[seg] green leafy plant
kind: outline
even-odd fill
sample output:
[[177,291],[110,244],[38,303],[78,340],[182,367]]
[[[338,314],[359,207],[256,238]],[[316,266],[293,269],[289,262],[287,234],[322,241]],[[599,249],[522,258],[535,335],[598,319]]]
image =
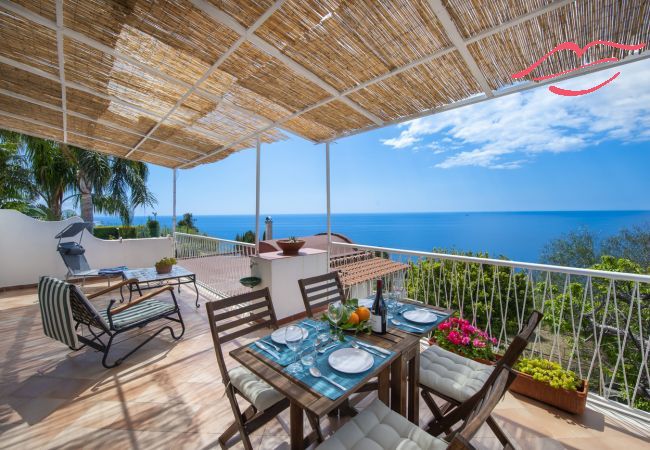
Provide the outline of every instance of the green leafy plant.
[[[355,335],[361,333],[371,334],[371,329],[369,319],[361,320],[359,313],[358,299],[350,299],[342,306],[343,310],[342,318],[338,323],[338,328],[341,332],[338,339],[343,339],[342,331],[354,331]],[[324,313],[320,319],[328,323],[333,327],[336,323],[329,318],[328,314]],[[363,307],[361,308],[368,309]]]
[[176,258],[170,257],[165,257],[155,263],[155,267],[157,268],[176,264],[177,262]]
[[531,359],[523,358],[516,364],[515,369],[521,372],[531,376],[536,380],[548,384],[554,388],[575,391],[582,387],[582,382],[576,374],[572,371],[563,369],[559,364],[544,359],[538,358]]

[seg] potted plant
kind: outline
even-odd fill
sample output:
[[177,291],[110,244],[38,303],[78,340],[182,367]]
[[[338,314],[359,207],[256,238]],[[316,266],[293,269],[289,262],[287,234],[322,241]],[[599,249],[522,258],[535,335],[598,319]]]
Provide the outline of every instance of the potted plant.
[[305,243],[305,241],[298,239],[294,236],[287,239],[280,239],[276,241],[278,245],[282,250],[284,255],[297,255],[300,249]]
[[170,273],[174,264],[176,264],[177,260],[175,258],[171,257],[165,257],[155,263],[155,267],[158,274],[165,274]]
[[583,414],[585,409],[588,389],[588,381],[580,379],[573,371],[563,369],[559,364],[544,359],[536,358],[532,359],[522,358],[515,366],[517,376],[510,387],[510,391],[518,393],[558,408],[572,414]]
[[460,318],[452,317],[439,324],[435,330],[433,336],[430,340],[431,344],[435,343],[439,346],[449,351],[485,364],[491,364],[496,359],[492,347],[497,344],[495,339],[489,337],[487,333],[472,325],[468,320]]

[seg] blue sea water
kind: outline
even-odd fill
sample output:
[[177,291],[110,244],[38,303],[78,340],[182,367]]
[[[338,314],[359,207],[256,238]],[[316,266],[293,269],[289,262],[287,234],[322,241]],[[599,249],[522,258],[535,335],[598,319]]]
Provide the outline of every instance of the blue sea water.
[[[544,212],[483,212],[451,213],[402,213],[332,214],[332,231],[346,235],[356,243],[412,250],[430,251],[434,249],[452,249],[461,251],[486,252],[493,256],[503,255],[513,260],[537,262],[544,245],[551,240],[571,231],[586,227],[602,239],[615,234],[621,229],[637,225],[650,227],[650,211],[570,211]],[[195,222],[201,232],[211,236],[229,239],[248,230],[254,230],[254,215],[216,215],[208,216],[196,215]],[[326,216],[322,214],[294,214],[288,215],[274,215],[274,237],[303,236],[326,231]],[[120,224],[119,219],[108,217],[96,217],[103,224]],[[162,225],[171,227],[171,216],[157,216]],[[134,224],[146,223],[146,217],[134,217]],[[265,227],[262,218],[261,231]]]

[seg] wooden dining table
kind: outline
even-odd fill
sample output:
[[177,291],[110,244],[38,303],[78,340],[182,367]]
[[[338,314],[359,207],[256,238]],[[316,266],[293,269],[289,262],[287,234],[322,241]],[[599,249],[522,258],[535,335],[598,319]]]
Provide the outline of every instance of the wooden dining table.
[[385,335],[374,334],[368,335],[362,334],[355,336],[357,340],[388,349],[394,353],[362,377],[354,387],[346,391],[334,401],[315,390],[310,386],[286,373],[281,365],[269,358],[263,353],[256,351],[245,345],[230,352],[230,356],[290,400],[290,440],[292,449],[303,449],[315,440],[315,432],[305,438],[303,426],[305,412],[320,418],[346,403],[351,395],[366,389],[369,382],[376,377],[377,396],[395,411],[417,424],[419,420],[419,403],[418,388],[421,335],[405,332],[391,326]]

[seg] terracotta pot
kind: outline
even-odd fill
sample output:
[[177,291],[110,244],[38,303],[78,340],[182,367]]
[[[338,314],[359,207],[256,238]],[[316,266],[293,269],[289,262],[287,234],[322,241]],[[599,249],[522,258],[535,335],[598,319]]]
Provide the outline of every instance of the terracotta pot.
[[278,245],[282,250],[284,255],[297,255],[300,249],[300,248],[304,246],[305,242],[304,240],[300,240],[292,241],[287,239],[283,240],[278,240],[276,241]]
[[534,399],[570,413],[579,415],[583,414],[585,410],[588,390],[588,382],[583,379],[581,388],[576,391],[572,391],[559,388],[553,388],[549,384],[536,380],[532,376],[516,371],[517,376],[510,387],[509,390]]
[[169,264],[171,265],[160,265],[156,266],[156,270],[158,274],[166,274],[170,273],[173,267],[173,265]]

